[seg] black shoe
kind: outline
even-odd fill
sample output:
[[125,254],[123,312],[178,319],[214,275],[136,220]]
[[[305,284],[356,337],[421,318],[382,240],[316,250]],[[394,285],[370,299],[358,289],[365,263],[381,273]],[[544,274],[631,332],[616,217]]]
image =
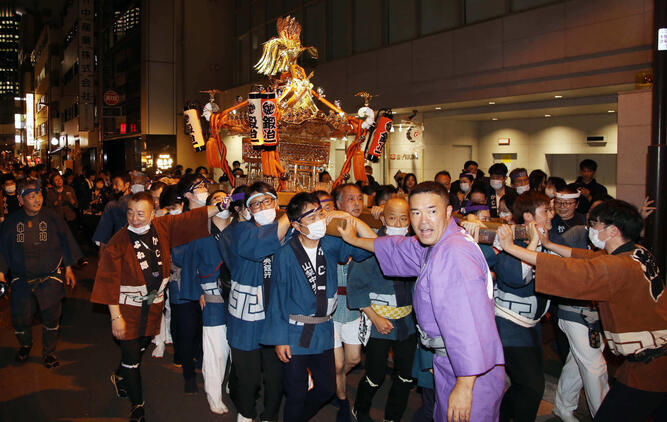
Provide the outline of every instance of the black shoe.
[[145,415],[144,408],[145,402],[141,402],[143,403],[136,405],[132,407],[129,420],[131,422],[145,422]]
[[15,357],[15,361],[19,363],[24,363],[28,360],[31,349],[31,347],[23,346],[17,352]]
[[118,398],[126,397],[128,396],[125,384],[125,380],[121,377],[114,373],[112,373],[110,377],[110,380]]
[[347,399],[343,400],[339,399],[340,407],[337,413],[336,422],[352,422],[352,421],[349,402]]
[[184,390],[186,394],[197,394],[198,392],[198,388],[196,383],[196,379],[197,378],[193,377],[191,378],[187,378],[185,379]]
[[55,368],[59,366],[60,364],[59,360],[52,354],[45,356],[44,359],[44,365],[48,368]]
[[77,263],[77,264],[81,269],[89,264],[86,258],[81,258]]

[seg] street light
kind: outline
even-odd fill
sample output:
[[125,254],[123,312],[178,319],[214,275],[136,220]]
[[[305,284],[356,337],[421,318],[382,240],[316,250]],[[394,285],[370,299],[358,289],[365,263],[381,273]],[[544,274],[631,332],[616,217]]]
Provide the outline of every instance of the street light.
[[51,140],[51,145],[56,146],[60,143],[59,142],[58,138],[54,137]]

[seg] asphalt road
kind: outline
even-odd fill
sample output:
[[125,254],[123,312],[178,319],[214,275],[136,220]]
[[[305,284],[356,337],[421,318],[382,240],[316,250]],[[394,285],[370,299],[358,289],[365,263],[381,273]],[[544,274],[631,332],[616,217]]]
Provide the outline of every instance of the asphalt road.
[[[106,307],[90,304],[89,299],[97,261],[91,258],[89,266],[75,271],[78,281],[76,289],[68,289],[64,303],[60,338],[57,351],[62,366],[54,369],[44,368],[41,356],[41,326],[37,319],[33,326],[34,344],[29,361],[21,366],[14,365],[14,358],[18,345],[9,321],[9,300],[0,300],[0,422],[84,421],[126,421],[130,406],[127,399],[117,399],[108,378],[118,364],[119,350],[112,338]],[[173,349],[168,345],[164,358],[157,359],[150,356],[152,345],[142,361],[142,374],[147,421],[236,421],[236,414],[229,398],[223,397],[231,412],[223,416],[211,413],[203,391],[203,379],[198,372],[199,393],[195,395],[184,395],[181,370],[172,364]],[[537,421],[557,421],[551,414],[555,385],[560,367],[552,350],[545,345],[545,366],[547,373],[547,386]],[[383,410],[390,384],[388,377],[375,398],[371,415],[375,421],[383,421]],[[403,419],[408,422],[421,403],[420,395],[414,388],[410,395],[408,407]],[[348,377],[349,396],[353,398],[363,371],[359,366]],[[336,409],[327,404],[313,420],[318,421],[334,421]],[[590,420],[583,399],[577,416],[583,421]]]

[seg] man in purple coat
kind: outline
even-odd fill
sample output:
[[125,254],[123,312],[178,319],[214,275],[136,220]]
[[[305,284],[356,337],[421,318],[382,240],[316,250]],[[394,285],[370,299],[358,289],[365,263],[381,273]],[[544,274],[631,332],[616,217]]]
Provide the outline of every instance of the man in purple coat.
[[436,394],[436,407],[433,418],[437,421],[497,421],[505,384],[504,357],[494,317],[493,285],[489,269],[479,247],[451,218],[452,208],[449,204],[447,193],[441,185],[433,182],[424,182],[415,187],[409,197],[411,224],[416,237],[386,236],[374,239],[357,238],[354,220],[350,219],[345,229],[339,229],[344,240],[353,245],[374,252],[386,276],[418,277],[413,299],[420,330],[422,344],[435,350],[434,367]]

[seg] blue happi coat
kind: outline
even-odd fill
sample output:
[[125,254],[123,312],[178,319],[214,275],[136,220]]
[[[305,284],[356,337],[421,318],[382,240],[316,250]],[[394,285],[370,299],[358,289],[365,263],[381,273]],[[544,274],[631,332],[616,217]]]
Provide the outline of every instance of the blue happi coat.
[[[412,296],[416,278],[407,278],[387,277],[383,274],[376,257],[371,257],[361,262],[350,262],[347,284],[347,303],[350,308],[357,309],[368,307],[374,304],[401,307],[412,305]],[[404,340],[416,332],[413,312],[401,319],[391,319],[394,327],[388,334],[380,334],[373,323],[371,326],[371,337],[386,340]],[[384,228],[378,234],[384,237]]]
[[[300,315],[313,316],[316,311],[316,298],[290,245],[286,244],[274,255],[270,303],[264,328],[261,343],[268,345],[290,345],[292,355],[317,354],[334,347],[333,321],[316,324],[309,347],[305,348],[299,345],[304,325],[290,320],[289,315]],[[336,307],[338,282],[337,275],[337,262],[346,262],[349,257],[357,261],[367,258],[372,254],[364,250],[353,247],[338,238],[327,235],[320,240],[326,263],[326,294],[328,301],[327,314],[332,314]]]
[[172,262],[180,268],[180,299],[185,300],[198,301],[202,294],[216,297],[207,299],[206,304],[202,312],[202,318],[203,326],[217,326],[226,324],[225,305],[222,301],[222,290],[218,283],[221,268],[223,261],[217,245],[218,241],[214,235],[202,238],[198,239],[183,246],[176,254],[172,254]]
[[282,246],[277,234],[278,223],[274,223],[262,226],[257,226],[252,222],[235,222],[222,232],[218,245],[221,254],[231,273],[231,289],[229,297],[227,320],[227,335],[230,346],[234,348],[246,351],[255,350],[259,348],[264,325],[265,313],[264,271],[271,272],[271,257]]

